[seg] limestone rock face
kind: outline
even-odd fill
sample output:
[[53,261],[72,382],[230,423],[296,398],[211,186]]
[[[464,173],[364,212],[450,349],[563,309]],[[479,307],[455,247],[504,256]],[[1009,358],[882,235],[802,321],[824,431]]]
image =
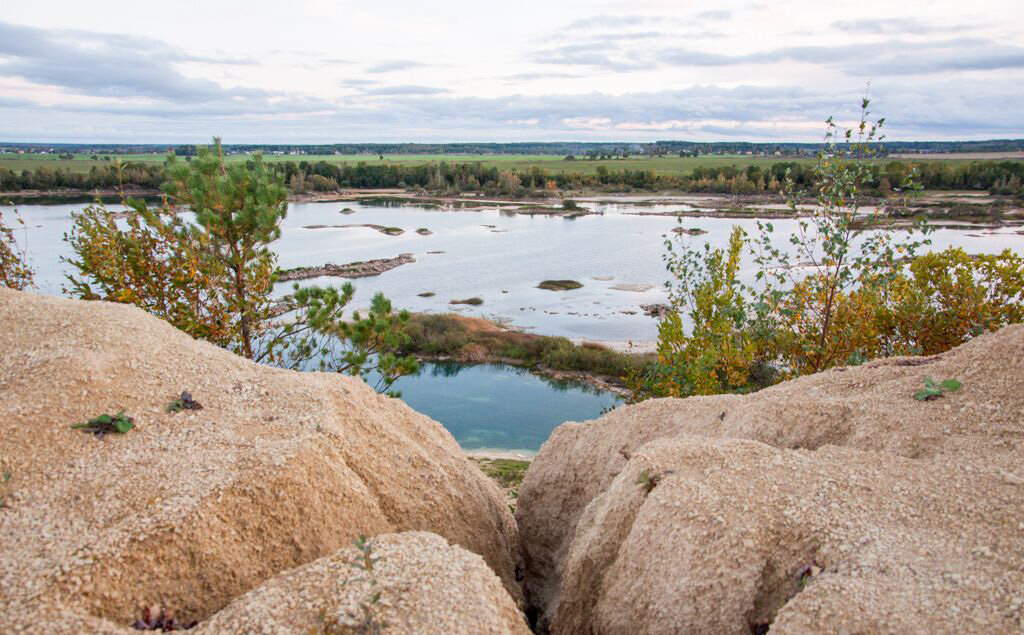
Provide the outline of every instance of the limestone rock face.
[[[516,527],[500,490],[465,458],[453,438],[436,422],[408,408],[402,401],[377,395],[361,381],[333,374],[292,372],[258,365],[187,335],[131,306],[39,296],[0,289],[0,462],[10,478],[0,486],[0,632],[122,632],[140,617],[140,608],[156,604],[173,609],[181,621],[203,620],[276,574],[334,553],[358,536],[414,530],[428,531],[483,558],[515,597]],[[124,410],[138,426],[127,433],[98,438],[69,427],[99,415]],[[164,408],[184,390],[204,408],[168,414]]]
[[[935,357],[889,359],[794,380],[755,394],[656,400],[618,409],[595,422],[561,425],[541,450],[522,483],[517,512],[525,562],[527,599],[539,612],[539,627],[555,633],[752,633],[875,633],[1019,633],[1024,625],[1024,327],[1015,325]],[[912,399],[926,377],[961,380],[962,390],[931,402]]]

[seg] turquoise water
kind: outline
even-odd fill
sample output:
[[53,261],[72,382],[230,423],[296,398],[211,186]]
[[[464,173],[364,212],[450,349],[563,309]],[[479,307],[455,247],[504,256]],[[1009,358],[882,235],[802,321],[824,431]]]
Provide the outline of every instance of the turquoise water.
[[585,384],[546,379],[532,374],[525,369],[499,364],[466,365],[450,363],[424,364],[419,376],[402,377],[394,386],[408,405],[440,422],[449,430],[465,450],[498,449],[519,451],[525,454],[536,452],[555,427],[566,421],[581,421],[597,418],[603,410],[621,403],[615,395],[598,391]]

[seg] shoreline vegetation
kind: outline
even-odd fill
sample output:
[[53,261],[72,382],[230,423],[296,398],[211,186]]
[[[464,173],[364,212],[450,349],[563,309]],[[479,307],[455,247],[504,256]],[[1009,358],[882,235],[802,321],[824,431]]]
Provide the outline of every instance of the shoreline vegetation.
[[413,355],[422,361],[451,361],[470,364],[500,363],[529,368],[533,373],[552,379],[584,382],[600,390],[611,392],[625,399],[632,397],[626,381],[629,376],[645,372],[656,359],[654,353],[629,353],[617,351],[593,342],[574,343],[567,338],[528,333],[510,329],[487,319],[451,314],[416,313],[411,315],[406,331],[409,341],[399,350],[402,355]]
[[[730,194],[679,191],[610,193],[588,190],[559,193],[566,198],[558,202],[530,195],[484,196],[472,194],[437,196],[424,192],[391,189],[375,190],[360,189],[341,192],[289,195],[287,201],[295,203],[359,202],[370,205],[423,207],[446,211],[483,211],[497,208],[506,214],[543,215],[571,219],[587,215],[602,214],[576,204],[626,204],[637,209],[625,213],[629,214],[700,218],[704,217],[782,219],[808,214],[813,209],[814,199],[800,199],[795,210],[782,203],[781,195],[773,193]],[[973,190],[967,191],[926,190],[909,204],[897,195],[864,197],[864,209],[882,212],[872,220],[872,227],[900,228],[918,218],[934,221],[962,222],[1000,226],[1024,224],[1024,198]],[[119,202],[120,193],[115,190],[63,190],[0,192],[0,201],[12,204],[55,204],[105,202]],[[355,224],[311,225],[306,229],[366,227],[391,235],[402,233],[401,228]],[[132,197],[156,199],[160,196],[159,190],[132,190],[125,192]],[[655,206],[680,205],[676,210],[658,210],[644,209]],[[120,217],[133,212],[115,212]]]
[[510,508],[514,514],[516,508],[519,491],[527,470],[532,462],[532,458],[528,460],[524,459],[507,458],[503,452],[491,453],[484,451],[463,451],[469,460],[477,466],[485,476],[495,481],[504,493]]
[[[548,202],[585,196],[668,193],[771,196],[816,190],[815,162],[822,145],[812,144],[802,147],[731,147],[731,154],[705,147],[668,147],[659,142],[639,151],[617,148],[581,155],[582,146],[563,156],[509,153],[507,148],[477,156],[463,153],[397,156],[391,153],[342,155],[331,153],[324,155],[265,153],[259,159],[271,175],[286,187],[290,201],[341,200],[362,195],[430,196],[442,200],[447,197],[521,201],[518,213],[580,215],[596,212],[567,204],[560,210]],[[151,148],[146,153],[52,154],[29,152],[0,154],[0,197],[117,196],[122,188],[134,195],[158,195],[168,176],[168,156]],[[858,196],[900,198],[911,179],[927,192],[964,191],[1003,197],[1008,201],[1024,202],[1024,162],[1017,147],[1003,154],[879,155],[862,159],[866,174]],[[226,146],[235,149],[225,155],[226,165],[255,165],[254,147]],[[191,161],[199,150],[193,146],[178,146],[176,161]],[[984,144],[975,146],[986,151],[994,150]]]

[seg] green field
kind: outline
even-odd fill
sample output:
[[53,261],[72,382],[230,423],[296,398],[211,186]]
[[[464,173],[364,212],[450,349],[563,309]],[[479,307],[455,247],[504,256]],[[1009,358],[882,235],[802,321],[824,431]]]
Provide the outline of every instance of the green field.
[[[708,155],[695,158],[667,157],[658,158],[642,157],[593,161],[582,159],[567,161],[563,156],[547,155],[399,155],[385,156],[382,161],[377,155],[265,155],[264,160],[271,162],[283,161],[306,162],[354,163],[412,165],[445,161],[452,163],[479,162],[488,167],[522,170],[537,166],[551,173],[557,172],[590,174],[597,171],[598,166],[604,165],[610,170],[652,170],[665,174],[688,174],[697,166],[727,166],[770,165],[774,163],[792,161],[811,163],[812,159],[798,159],[783,157],[756,157],[745,155]],[[65,169],[86,173],[95,165],[111,165],[111,161],[95,160],[89,155],[77,155],[71,160],[61,159],[54,155],[32,155],[0,154],[0,167],[16,171],[33,170],[41,166]],[[110,155],[125,162],[163,163],[166,155],[148,154]],[[229,161],[243,161],[249,155],[229,155]]]
[[[625,169],[636,170],[653,170],[660,174],[690,174],[694,166],[717,167],[733,165],[742,168],[752,165],[766,166],[781,162],[813,163],[814,159],[786,157],[759,157],[747,155],[708,155],[697,157],[667,157],[655,158],[638,156],[625,159],[595,160],[578,159],[569,161],[562,156],[548,155],[491,155],[447,154],[387,155],[381,160],[378,155],[361,154],[357,155],[264,155],[268,162],[293,161],[344,163],[393,164],[405,166],[446,161],[451,163],[480,162],[485,166],[524,171],[536,166],[550,173],[570,173],[593,174],[602,165],[613,171]],[[86,174],[93,165],[111,165],[113,160],[119,159],[124,162],[162,163],[167,156],[160,154],[133,154],[111,155],[112,161],[96,160],[89,155],[77,155],[71,160],[61,159],[56,155],[25,155],[0,153],[0,167],[18,171],[35,169],[41,166],[66,169]],[[975,158],[954,158],[940,159],[958,163],[979,160]],[[229,161],[243,161],[251,155],[229,155]],[[903,158],[894,160],[908,161],[913,159]],[[934,157],[926,161],[936,161]]]

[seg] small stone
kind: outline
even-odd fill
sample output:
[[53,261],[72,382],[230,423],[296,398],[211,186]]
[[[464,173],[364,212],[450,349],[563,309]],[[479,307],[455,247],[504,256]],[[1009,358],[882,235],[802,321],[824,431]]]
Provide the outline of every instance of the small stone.
[[1016,485],[1024,485],[1024,478],[1021,477],[1009,472],[1003,472],[1002,475],[1003,481],[1009,484]]

